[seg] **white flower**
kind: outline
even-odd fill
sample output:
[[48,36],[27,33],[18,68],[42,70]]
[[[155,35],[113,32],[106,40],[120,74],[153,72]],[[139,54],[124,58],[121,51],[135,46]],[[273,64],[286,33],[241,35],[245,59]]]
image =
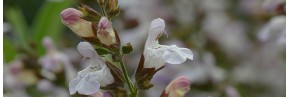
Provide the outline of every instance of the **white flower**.
[[91,95],[99,91],[100,87],[101,86],[105,86],[110,84],[114,82],[114,79],[109,69],[106,65],[104,61],[98,56],[92,45],[87,42],[80,42],[77,48],[78,48],[79,52],[86,58],[89,58],[87,59],[86,59],[84,64],[89,64],[90,66],[81,71],[78,72],[77,78],[74,79],[70,81],[69,86],[69,88],[70,94],[74,94],[78,91],[79,94],[90,95]]
[[40,57],[38,61],[41,65],[42,67],[41,74],[47,78],[51,80],[54,80],[56,76],[54,73],[57,73],[62,71],[63,70],[65,71],[66,79],[68,82],[74,78],[77,71],[73,68],[73,65],[66,54],[63,53],[58,51],[55,46],[53,40],[49,37],[44,37],[43,41],[43,45],[46,50],[46,54]]
[[144,51],[145,61],[144,67],[147,68],[159,68],[164,65],[165,62],[172,64],[180,64],[186,61],[187,58],[191,60],[193,60],[193,52],[186,48],[180,48],[175,45],[160,45],[158,41],[158,39],[162,34],[164,31],[165,27],[165,23],[163,19],[157,18],[159,19],[156,19],[151,22],[149,35],[146,42]]
[[285,43],[286,25],[286,17],[284,16],[276,16],[274,17],[263,27],[262,28],[258,33],[257,37],[260,41],[264,42],[268,42],[272,41],[276,43],[282,44]]

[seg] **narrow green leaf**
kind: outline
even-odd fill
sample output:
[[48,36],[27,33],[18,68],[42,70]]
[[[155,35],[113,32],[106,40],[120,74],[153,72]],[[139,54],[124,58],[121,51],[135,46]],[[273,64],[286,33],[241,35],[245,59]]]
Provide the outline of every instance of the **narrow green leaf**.
[[17,54],[17,52],[14,46],[13,47],[13,43],[8,39],[4,37],[3,40],[3,50],[4,56],[3,54],[4,58],[4,62],[8,62],[12,61]]
[[28,50],[30,49],[27,42],[27,37],[26,37],[28,26],[20,9],[18,8],[7,8],[7,11],[6,9],[4,15],[8,22],[12,25],[13,29],[13,34],[17,40],[14,41],[17,41],[18,45],[22,45],[20,46],[24,48],[24,49]]
[[57,2],[45,1],[45,3],[38,12],[36,18],[32,24],[32,31],[30,31],[34,34],[33,36],[38,50],[38,54],[42,54],[44,53],[44,49],[42,46],[41,42],[43,37],[48,36],[52,37],[55,41],[59,41],[58,39],[60,38],[61,32],[62,31],[64,27],[62,23],[61,22],[60,16],[60,12],[74,3],[74,1],[70,0],[64,0],[61,2]]

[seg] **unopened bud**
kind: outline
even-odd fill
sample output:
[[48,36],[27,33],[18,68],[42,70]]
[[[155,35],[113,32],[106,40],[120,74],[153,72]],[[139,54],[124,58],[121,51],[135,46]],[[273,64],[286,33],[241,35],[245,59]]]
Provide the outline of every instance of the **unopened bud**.
[[108,14],[111,16],[109,17],[113,17],[117,15],[118,15],[120,10],[118,6],[118,0],[108,0],[108,2],[106,4],[106,8],[108,12]]
[[99,21],[101,17],[101,15],[96,11],[92,8],[86,5],[82,4],[81,8],[80,6],[79,9],[82,13],[82,17],[81,18],[87,21],[94,22]]
[[265,11],[270,12],[272,12],[280,14],[285,14],[286,12],[285,13],[286,7],[285,8],[286,4],[286,0],[264,0],[264,1],[263,5],[262,5],[265,10]]
[[225,95],[226,93],[227,97],[240,97],[240,95],[236,88],[235,88],[231,86],[227,86],[225,90]]
[[120,9],[118,7],[114,9],[109,12],[108,15],[112,18],[118,16],[120,13]]
[[179,77],[174,80],[166,87],[165,92],[168,96],[169,97],[183,97],[185,94],[186,93],[190,90],[190,82],[188,78],[184,76],[180,76],[182,77]]
[[112,9],[118,7],[118,0],[108,0],[107,3],[107,7],[108,9]]
[[93,37],[95,36],[92,28],[92,23],[81,18],[83,14],[82,12],[76,9],[72,8],[68,8],[66,9],[61,12],[61,16],[63,24],[70,28],[71,30],[79,36],[82,37]]
[[98,0],[99,5],[103,6],[102,5],[104,4],[104,0]]
[[108,92],[103,93],[103,97],[113,97],[111,93],[107,91]]
[[98,24],[98,28],[97,35],[98,38],[101,42],[102,43],[108,46],[112,45],[110,44],[115,44],[116,42],[116,37],[115,32],[112,26],[112,23],[107,19],[109,18],[103,17],[102,17],[99,22]]
[[55,51],[55,48],[56,50],[53,40],[49,37],[48,36],[44,37],[44,39],[42,41],[43,46],[44,46],[48,53],[50,53],[54,51]]

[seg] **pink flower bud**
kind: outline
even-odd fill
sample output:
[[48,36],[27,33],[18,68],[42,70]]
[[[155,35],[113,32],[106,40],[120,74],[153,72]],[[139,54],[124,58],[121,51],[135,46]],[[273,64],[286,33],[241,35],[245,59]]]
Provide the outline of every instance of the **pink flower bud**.
[[108,29],[112,27],[112,26],[111,22],[107,19],[109,18],[103,17],[102,17],[99,22],[98,27],[100,29]]
[[44,37],[44,39],[42,41],[43,46],[44,46],[48,53],[51,53],[55,51],[55,48],[56,50],[53,40],[49,37],[48,36]]
[[16,75],[20,73],[23,68],[24,64],[23,63],[20,59],[17,59],[15,60],[10,63],[9,64],[9,70],[11,74]]
[[113,95],[109,92],[105,92],[103,95],[103,97],[113,97]]
[[188,92],[190,89],[190,82],[188,78],[184,76],[181,76],[179,77],[174,80],[166,87],[165,92],[168,96],[169,97],[183,97],[187,91]]
[[97,36],[100,41],[104,44],[110,46],[108,45],[114,44],[116,43],[116,39],[115,32],[112,26],[112,23],[107,19],[109,18],[103,17],[102,17],[99,22],[98,27]]
[[278,12],[279,14],[279,11],[285,11],[285,9],[284,5],[286,1],[287,0],[264,0],[262,7],[266,10],[264,11],[271,12]]
[[228,97],[240,97],[240,95],[238,91],[233,87],[231,86],[227,86],[225,90],[225,92],[227,96]]
[[95,36],[92,28],[92,23],[81,18],[81,17],[83,14],[82,12],[76,9],[72,8],[68,8],[66,9],[61,12],[61,16],[63,24],[70,28],[72,31],[81,37],[93,37]]

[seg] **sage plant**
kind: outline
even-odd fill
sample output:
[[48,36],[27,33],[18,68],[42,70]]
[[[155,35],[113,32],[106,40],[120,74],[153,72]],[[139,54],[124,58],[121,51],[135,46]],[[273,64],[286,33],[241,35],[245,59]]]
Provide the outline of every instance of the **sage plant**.
[[[121,42],[117,32],[112,25],[111,20],[120,13],[117,0],[98,0],[99,7],[101,8],[101,13],[88,6],[83,5],[77,9],[73,8],[67,8],[61,12],[62,23],[69,28],[82,39],[86,40],[86,42],[80,42],[77,47],[78,50],[84,58],[84,64],[89,65],[87,68],[78,72],[77,77],[70,81],[69,86],[70,95],[77,93],[85,95],[98,95],[101,97],[109,97],[113,96],[120,97],[136,97],[139,90],[147,90],[153,87],[154,85],[150,83],[155,73],[165,67],[165,63],[174,64],[180,64],[184,62],[188,59],[193,60],[193,55],[192,51],[186,48],[181,48],[175,45],[163,45],[159,44],[158,40],[165,31],[165,21],[160,18],[153,20],[150,25],[148,38],[147,39],[137,68],[135,74],[135,79],[133,82],[129,76],[129,75],[123,60],[124,55],[129,54],[134,50],[131,44],[121,45]],[[190,82],[188,78],[184,77],[180,77],[170,83],[161,95],[161,97],[183,97],[187,91],[189,91]],[[105,93],[99,93],[105,91]]]

